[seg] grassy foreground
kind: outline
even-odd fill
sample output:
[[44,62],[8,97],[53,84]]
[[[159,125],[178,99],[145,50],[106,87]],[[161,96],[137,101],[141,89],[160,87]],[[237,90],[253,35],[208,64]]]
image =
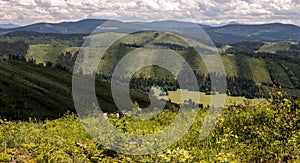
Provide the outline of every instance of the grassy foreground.
[[[204,140],[199,140],[199,134],[202,123],[207,111],[206,109],[200,110],[194,123],[187,134],[169,148],[163,151],[152,154],[140,156],[133,156],[117,153],[106,148],[89,136],[82,126],[78,117],[74,114],[70,114],[56,120],[40,122],[35,122],[34,118],[27,122],[23,122],[0,120],[0,162],[210,162],[214,161],[221,162],[300,162],[300,106],[299,102],[289,98],[282,91],[277,91],[272,94],[272,102],[267,105],[256,106],[232,105],[224,109],[221,118],[213,132]],[[150,120],[142,121],[133,120],[127,117],[119,119],[113,113],[109,117],[109,121],[122,131],[134,134],[147,134],[159,131],[171,123],[177,112],[171,109],[163,112],[157,117]]]

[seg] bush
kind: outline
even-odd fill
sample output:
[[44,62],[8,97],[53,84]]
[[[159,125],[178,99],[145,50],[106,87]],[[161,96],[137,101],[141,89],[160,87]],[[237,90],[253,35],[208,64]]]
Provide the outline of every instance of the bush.
[[[221,117],[213,132],[204,140],[199,139],[200,130],[207,110],[203,109],[199,110],[197,118],[188,133],[177,142],[167,149],[156,153],[140,156],[132,156],[114,152],[100,144],[87,133],[82,126],[78,117],[75,114],[67,115],[62,118],[55,120],[40,122],[33,121],[27,122],[0,120],[0,162],[94,162],[202,162],[295,162],[300,161],[300,139],[299,102],[286,94],[279,89],[277,89],[270,94],[270,104],[258,106],[232,104],[224,109]],[[124,132],[132,134],[148,134],[161,131],[172,122],[177,113],[175,110],[165,110],[157,117],[153,119],[144,121],[140,121],[132,119],[126,116],[120,119],[114,114],[109,115],[109,121],[119,129]]]

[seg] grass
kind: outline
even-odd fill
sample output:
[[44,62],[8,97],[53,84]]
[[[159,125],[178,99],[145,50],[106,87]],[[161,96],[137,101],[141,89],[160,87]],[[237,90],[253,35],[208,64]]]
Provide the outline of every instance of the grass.
[[294,88],[294,86],[290,79],[290,77],[286,72],[285,70],[279,62],[280,61],[273,60],[269,60],[268,62],[268,66],[270,67],[272,74],[273,72],[274,77],[277,81],[278,82],[284,87],[292,89]]
[[238,76],[238,73],[239,69],[238,69],[235,57],[235,55],[231,55],[229,53],[228,55],[224,55],[222,56],[222,60],[224,65],[225,71],[227,76]]
[[[209,106],[211,106],[211,101],[213,97],[223,99],[221,95],[206,95],[206,93],[200,92],[193,92],[185,90],[177,90],[175,91],[171,91],[167,92],[169,93],[168,97],[171,101],[172,102],[179,104],[182,104],[181,95],[181,91],[184,93],[188,93],[189,95],[187,96],[191,97],[191,100],[194,101],[199,101],[204,107]],[[239,105],[243,105],[248,104],[255,105],[266,104],[267,102],[267,100],[262,98],[256,99],[251,99],[251,100],[244,97],[226,96],[225,103],[225,105],[229,105],[233,103]],[[200,99],[195,98],[197,97],[200,97]]]
[[264,60],[256,58],[252,58],[248,57],[250,58],[246,58],[248,63],[251,70],[251,73],[252,79],[257,85],[261,85],[261,83],[266,82],[264,83],[269,83],[273,82],[271,81],[269,72],[267,68],[267,66]]
[[47,61],[49,61],[53,64],[55,64],[57,61],[59,54],[60,56],[62,52],[64,54],[67,52],[73,53],[79,50],[79,48],[77,47],[69,47],[65,45],[57,44],[39,44],[35,45],[30,45],[29,51],[27,55],[26,54],[26,59],[31,59],[36,60],[37,65],[38,64],[43,63]]
[[258,50],[260,52],[264,52],[271,53],[275,54],[277,52],[275,51],[282,50],[289,50],[292,45],[298,44],[297,42],[291,41],[282,41],[284,42],[272,43],[267,43]]
[[[110,76],[114,69],[114,67],[122,58],[124,56],[128,53],[136,49],[136,48],[125,46],[120,46],[119,43],[127,44],[132,45],[145,45],[143,44],[152,45],[158,43],[165,43],[173,45],[179,45],[184,47],[188,46],[186,42],[179,38],[175,36],[168,33],[158,32],[156,34],[152,32],[145,32],[147,33],[131,34],[127,35],[119,40],[112,46],[108,49],[100,63],[99,62],[98,72],[102,73]],[[202,74],[207,73],[207,69],[205,64],[202,58],[197,54],[193,52],[188,52],[180,50],[172,50],[182,56],[189,63],[193,69]],[[154,68],[146,68],[136,74],[142,74],[146,77],[150,77],[155,75],[163,77],[166,73],[165,71],[160,69]],[[99,34],[92,37],[93,41],[93,45],[100,45],[108,42],[103,43],[103,40],[108,37],[115,37],[117,38],[122,36],[121,34],[111,33],[112,35],[103,34]],[[202,44],[198,45],[205,49],[214,50],[210,47],[206,45]],[[157,49],[154,53],[160,54],[162,50]],[[154,60],[151,57],[146,59]],[[136,60],[132,61],[133,62]],[[176,64],[178,63],[173,63]]]
[[[62,118],[55,120],[40,122],[31,121],[27,122],[0,120],[0,162],[300,162],[300,142],[299,109],[300,103],[287,98],[280,92],[274,92],[272,103],[265,105],[258,105],[254,106],[233,104],[223,109],[223,113],[215,128],[206,139],[200,140],[199,135],[204,118],[207,113],[206,109],[200,109],[192,126],[187,133],[174,144],[166,149],[155,153],[144,155],[127,155],[115,152],[102,145],[88,134],[82,126],[78,117],[73,114],[67,115]],[[122,132],[137,135],[144,135],[161,131],[172,122],[178,112],[170,110],[165,110],[156,117],[152,119],[143,121],[133,119],[126,116],[119,120],[114,113],[110,115],[108,121]],[[111,140],[119,139],[113,135],[110,135]],[[88,118],[85,120],[94,120]]]
[[[88,48],[82,48],[81,50],[85,52],[85,65],[83,71],[86,72],[91,72],[98,66],[97,72],[106,76],[111,76],[115,67],[124,56],[130,52],[131,52],[137,49],[134,47],[130,47],[130,45],[134,45],[138,46],[144,44],[166,43],[170,46],[175,45],[181,45],[185,47],[189,46],[181,39],[168,33],[158,32],[144,32],[146,33],[130,34],[125,36],[119,33],[109,33],[93,35],[91,43],[92,45]],[[253,80],[258,86],[260,86],[265,83],[269,84],[272,83],[269,69],[272,68],[273,77],[283,85],[287,89],[297,88],[299,85],[299,65],[286,61],[275,61],[279,63],[274,63],[268,59],[251,57],[243,55],[237,55],[227,54],[221,56],[227,76],[231,76],[240,77]],[[49,61],[55,64],[59,55],[68,51],[72,53],[78,50],[78,47],[70,47],[63,45],[40,44],[36,45],[31,45],[26,59],[34,58],[37,63],[44,63],[45,61]],[[193,69],[199,74],[208,74],[207,66],[205,64],[203,60],[198,54],[193,51],[185,51],[176,49],[178,50],[172,50],[177,53],[185,59]],[[135,73],[138,77],[143,76],[147,78],[160,79],[170,78],[173,76],[163,69],[154,67],[146,67]],[[108,44],[109,38],[117,38],[122,37],[115,44],[108,49],[99,63],[98,62],[94,55],[103,50],[103,47],[98,47],[98,45]],[[291,41],[266,44],[265,47],[275,47],[280,48],[289,47],[294,43]],[[209,58],[212,56],[205,56],[210,65],[220,65]],[[205,49],[212,49],[204,44],[201,47]],[[282,65],[286,66],[290,70],[285,70]],[[131,63],[137,60],[134,57],[130,62]],[[128,45],[119,45],[119,43],[123,43]],[[159,50],[156,55],[159,55]],[[152,61],[154,58],[150,58]]]
[[247,58],[249,58],[248,56],[240,55],[236,55],[236,62],[239,68],[239,72],[238,75],[247,79],[252,79],[252,73],[251,73],[252,71],[250,65],[250,64],[247,60]]

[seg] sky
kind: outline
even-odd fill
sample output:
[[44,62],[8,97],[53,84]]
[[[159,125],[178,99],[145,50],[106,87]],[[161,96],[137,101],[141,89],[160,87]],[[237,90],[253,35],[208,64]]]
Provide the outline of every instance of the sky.
[[131,21],[148,21],[173,20],[193,22],[213,25],[234,22],[249,24],[257,24],[278,22],[283,23],[300,25],[300,0],[130,0],[132,1],[124,0],[0,0],[0,24],[7,24],[9,23],[21,25],[26,25],[41,22],[50,22],[54,23],[68,21],[76,21],[89,18],[109,19],[113,19]]

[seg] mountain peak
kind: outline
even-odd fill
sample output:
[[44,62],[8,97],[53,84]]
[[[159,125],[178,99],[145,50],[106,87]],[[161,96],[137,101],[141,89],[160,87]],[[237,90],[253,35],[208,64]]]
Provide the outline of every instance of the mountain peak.
[[236,25],[241,23],[234,21],[232,21],[227,24],[232,25]]

